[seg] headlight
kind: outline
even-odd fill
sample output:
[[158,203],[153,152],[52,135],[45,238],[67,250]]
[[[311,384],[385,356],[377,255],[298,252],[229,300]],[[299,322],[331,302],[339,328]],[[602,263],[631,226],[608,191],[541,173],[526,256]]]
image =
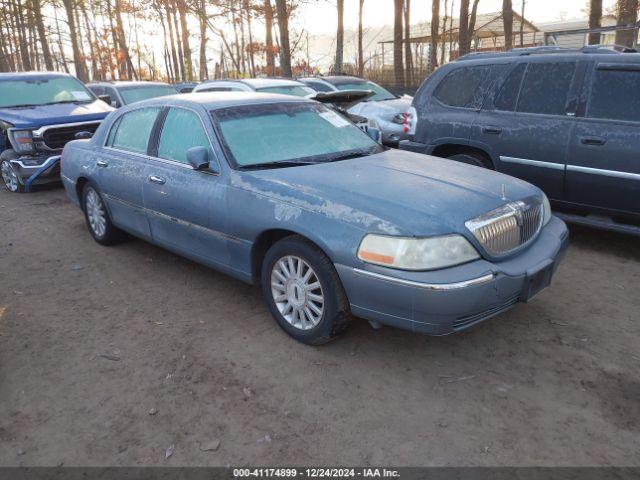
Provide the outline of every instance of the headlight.
[[474,248],[463,236],[455,234],[444,236],[425,238],[398,237],[369,234],[363,238],[358,251],[358,258],[366,262],[393,268],[408,270],[433,270],[465,263],[479,258],[479,254]]
[[543,192],[543,226],[544,226],[550,221],[552,213],[550,203],[546,195]]
[[16,151],[16,152],[21,153],[29,153],[34,151],[35,147],[33,141],[32,130],[10,130],[9,133],[11,143]]

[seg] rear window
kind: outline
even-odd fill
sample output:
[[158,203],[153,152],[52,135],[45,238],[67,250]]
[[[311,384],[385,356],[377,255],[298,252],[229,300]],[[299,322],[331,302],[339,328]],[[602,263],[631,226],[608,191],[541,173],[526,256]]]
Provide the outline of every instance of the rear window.
[[558,63],[529,63],[522,85],[517,107],[517,112],[556,115],[565,115],[567,101],[576,66],[574,62]]
[[257,90],[258,92],[280,94],[296,96],[301,97],[305,97],[316,93],[311,87],[305,86],[299,85],[301,86],[278,86],[258,88]]
[[177,94],[177,90],[169,85],[148,85],[150,86],[122,87],[120,88],[120,92],[125,104],[130,104],[135,102],[158,97]]
[[595,73],[586,117],[605,119],[640,122],[640,70],[622,70],[598,69]]
[[473,67],[465,67],[456,69],[451,72],[443,79],[435,90],[434,95],[439,101],[448,106],[470,108],[480,108],[482,101],[482,95],[480,91],[481,86],[491,68],[490,66],[475,66]]

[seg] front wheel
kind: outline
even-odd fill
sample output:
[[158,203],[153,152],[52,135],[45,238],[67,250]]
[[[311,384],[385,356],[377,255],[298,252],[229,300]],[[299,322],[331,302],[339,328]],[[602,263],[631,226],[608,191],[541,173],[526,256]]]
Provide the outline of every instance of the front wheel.
[[11,192],[16,193],[20,193],[24,192],[24,187],[10,163],[7,159],[3,159],[0,164],[0,169],[2,177],[3,182],[6,188]]
[[350,323],[349,305],[338,275],[330,259],[314,244],[299,236],[291,236],[279,241],[270,248],[263,261],[261,279],[264,296],[270,311],[282,329],[298,341],[311,345],[318,345],[328,342],[343,332]]
[[122,240],[123,236],[123,232],[113,225],[106,207],[98,190],[91,182],[83,188],[82,205],[88,229],[95,240],[99,243],[106,246],[115,244]]

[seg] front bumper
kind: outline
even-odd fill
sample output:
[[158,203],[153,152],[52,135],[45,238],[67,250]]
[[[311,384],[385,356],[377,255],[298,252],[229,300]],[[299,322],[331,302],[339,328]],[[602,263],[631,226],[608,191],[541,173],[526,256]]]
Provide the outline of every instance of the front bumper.
[[368,265],[357,268],[341,265],[335,265],[350,301],[352,313],[357,316],[384,324],[431,335],[444,335],[463,330],[509,309],[519,302],[526,302],[547,286],[561,261],[568,245],[568,231],[566,226],[558,217],[553,217],[540,233],[535,242],[524,251],[511,258],[498,262],[479,260],[467,264],[438,271],[424,272],[402,272],[372,265]]
[[[47,162],[52,158],[58,158],[60,154],[54,154],[51,153],[47,154],[20,157],[9,161],[14,170],[23,184]],[[46,169],[39,175],[35,181],[35,183],[46,183],[55,181],[59,181],[60,171],[60,162],[55,162],[51,167]]]

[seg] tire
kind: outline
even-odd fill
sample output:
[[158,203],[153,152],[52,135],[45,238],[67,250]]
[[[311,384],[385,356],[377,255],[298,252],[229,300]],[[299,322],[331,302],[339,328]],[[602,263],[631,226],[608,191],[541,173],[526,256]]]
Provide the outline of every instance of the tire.
[[488,159],[480,154],[468,152],[469,153],[463,153],[455,154],[451,156],[447,157],[448,159],[471,165],[489,169],[493,169],[492,165]]
[[[274,244],[267,252],[262,263],[261,281],[264,297],[271,313],[282,329],[295,339],[308,345],[319,345],[329,342],[345,331],[350,323],[349,303],[337,273],[333,264],[323,251],[314,244],[300,236],[294,235],[283,239]],[[287,277],[283,265],[291,275]]]
[[107,246],[113,245],[122,241],[124,237],[124,233],[112,224],[111,219],[97,187],[93,183],[89,182],[84,187],[82,193],[82,207],[88,229],[95,241],[102,245]]
[[3,184],[7,190],[13,193],[24,193],[24,186],[21,180],[11,165],[10,160],[14,159],[18,157],[14,150],[10,149],[3,151],[0,155],[0,174],[2,178]]

